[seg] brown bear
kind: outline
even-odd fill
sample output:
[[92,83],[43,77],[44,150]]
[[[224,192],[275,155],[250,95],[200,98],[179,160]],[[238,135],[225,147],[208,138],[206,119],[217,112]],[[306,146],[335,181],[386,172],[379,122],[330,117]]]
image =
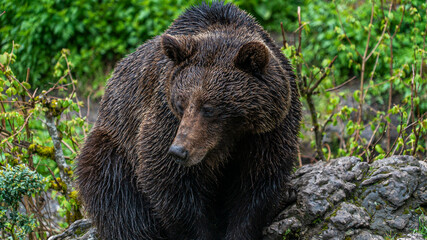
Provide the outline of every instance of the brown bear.
[[99,111],[99,116],[79,156],[77,170],[79,190],[87,211],[97,228],[101,239],[262,239],[262,230],[283,207],[289,192],[288,180],[298,151],[298,136],[301,114],[301,106],[294,73],[290,64],[270,37],[252,17],[232,4],[215,2],[190,8],[177,19],[164,34],[148,41],[119,63],[107,85]]

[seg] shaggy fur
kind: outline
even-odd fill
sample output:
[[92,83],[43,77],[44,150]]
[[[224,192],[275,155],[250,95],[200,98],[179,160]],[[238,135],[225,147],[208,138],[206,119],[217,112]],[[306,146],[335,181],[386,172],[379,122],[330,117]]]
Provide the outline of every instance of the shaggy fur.
[[301,115],[301,106],[292,67],[265,31],[245,12],[230,4],[214,2],[211,6],[204,4],[190,9],[180,16],[164,34],[145,43],[118,64],[112,77],[109,81],[99,111],[99,116],[79,156],[77,169],[79,190],[87,211],[94,222],[102,239],[132,240],[141,239],[261,239],[262,230],[283,207],[289,188],[287,181],[298,151],[297,137]]

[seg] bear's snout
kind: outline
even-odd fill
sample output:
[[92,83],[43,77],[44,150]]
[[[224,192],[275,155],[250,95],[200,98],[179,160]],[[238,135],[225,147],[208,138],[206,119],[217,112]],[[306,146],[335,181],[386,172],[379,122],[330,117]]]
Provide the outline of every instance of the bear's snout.
[[188,159],[188,150],[187,150],[182,146],[176,145],[172,145],[169,149],[168,154],[169,154],[174,157],[175,161],[180,164],[184,164]]

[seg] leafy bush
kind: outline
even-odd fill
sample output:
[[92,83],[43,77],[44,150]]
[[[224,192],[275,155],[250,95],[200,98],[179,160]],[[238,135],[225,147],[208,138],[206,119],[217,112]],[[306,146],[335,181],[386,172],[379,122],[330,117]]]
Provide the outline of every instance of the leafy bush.
[[[338,1],[324,4],[325,7],[317,2],[310,3],[320,9],[318,16],[312,11],[301,14],[314,22],[301,21],[297,30],[299,39],[310,39],[300,41],[294,46],[285,46],[284,52],[292,61],[300,78],[299,87],[302,96],[306,102],[311,119],[306,119],[304,126],[314,132],[311,142],[316,151],[317,158],[325,159],[325,154],[332,158],[352,155],[361,157],[369,161],[395,154],[412,154],[424,159],[426,150],[427,120],[426,107],[427,89],[427,82],[425,69],[427,56],[425,42],[427,29],[425,25],[426,15],[422,16],[417,12],[425,9],[426,3],[412,2],[398,6],[376,0],[369,2],[352,2],[353,6],[343,7],[343,3]],[[339,129],[328,144],[323,141],[327,127]],[[351,81],[358,82],[349,88],[351,92],[339,90]],[[351,26],[342,23],[343,14],[347,21]],[[415,44],[409,45],[406,39],[411,39]],[[395,99],[396,94],[401,100],[399,104]],[[410,52],[405,54],[397,54],[402,51]],[[395,137],[390,136],[392,132],[396,132]],[[327,113],[322,115],[318,112]]]
[[0,229],[6,236],[10,234],[10,239],[25,239],[27,234],[29,234],[35,228],[37,224],[34,218],[20,212],[19,209],[19,204],[24,196],[30,196],[43,190],[44,180],[41,176],[24,165],[18,165],[14,167],[7,166],[0,170],[0,202],[3,202],[0,206]]
[[[73,79],[68,58],[69,51],[64,49],[54,65],[54,75],[57,80],[48,90],[38,91],[31,91],[31,85],[28,78],[24,80],[19,80],[12,70],[12,66],[16,59],[15,53],[18,45],[13,44],[12,51],[0,54],[0,167],[5,167],[8,171],[4,172],[4,177],[0,180],[1,184],[7,184],[10,190],[3,191],[7,187],[1,185],[2,190],[1,200],[5,200],[10,214],[2,214],[1,225],[13,237],[28,234],[29,239],[43,239],[60,227],[64,227],[75,220],[81,218],[80,205],[73,182],[74,178],[73,171],[71,167],[81,144],[89,128],[85,118],[80,114],[80,108],[82,104],[75,93],[77,81]],[[47,198],[59,205],[58,213],[42,214],[38,206],[44,206]],[[29,195],[24,202],[26,214],[15,213],[19,203],[12,199],[20,199],[20,195]],[[45,178],[46,182],[38,182],[36,172]],[[62,217],[59,223],[53,223],[52,216]],[[31,173],[34,178],[27,178]],[[29,219],[25,216],[35,216]],[[13,168],[23,165],[27,168],[21,167]],[[47,191],[41,191],[42,187]]]
[[[334,64],[334,74],[330,80],[336,84],[340,84],[361,72],[362,68],[361,58],[366,48],[368,32],[370,30],[370,40],[368,44],[368,49],[373,49],[384,32],[383,38],[371,57],[366,61],[364,72],[368,73],[375,72],[375,83],[391,80],[393,84],[393,93],[406,96],[410,95],[410,86],[397,80],[401,77],[411,76],[411,64],[421,66],[421,60],[426,54],[424,50],[425,38],[425,22],[427,21],[426,2],[421,0],[411,1],[402,1],[397,5],[393,5],[389,13],[389,3],[375,0],[372,26],[370,20],[372,1],[342,1],[338,0],[328,2],[320,1],[309,1],[302,9],[302,18],[307,25],[304,26],[302,52],[306,64],[315,66],[326,65],[325,56],[333,57],[338,56]],[[388,99],[384,96],[390,90],[390,84],[382,84],[371,90],[370,98],[380,104],[387,104]],[[426,97],[427,88],[426,84],[421,84],[418,92]],[[393,57],[390,51],[390,40],[396,30],[393,42]],[[420,109],[427,111],[427,101],[420,103]],[[427,74],[427,66],[424,61],[424,74]],[[390,71],[402,67],[402,71]],[[388,25],[384,28],[386,20]],[[391,61],[394,66],[390,66]]]

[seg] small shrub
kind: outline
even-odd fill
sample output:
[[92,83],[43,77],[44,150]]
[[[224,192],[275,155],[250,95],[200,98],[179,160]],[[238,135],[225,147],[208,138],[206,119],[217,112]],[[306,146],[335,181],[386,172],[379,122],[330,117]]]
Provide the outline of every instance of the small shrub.
[[37,224],[36,220],[32,215],[28,215],[19,211],[20,204],[24,196],[31,197],[32,195],[42,191],[45,183],[44,178],[34,171],[30,170],[27,166],[21,164],[14,167],[9,165],[0,170],[0,230],[3,236],[9,239],[26,239],[26,236],[36,228]]
[[[2,226],[14,236],[22,236],[28,234],[29,239],[43,239],[58,229],[58,224],[62,227],[82,217],[76,190],[73,183],[74,177],[72,165],[81,144],[89,128],[86,118],[81,115],[80,107],[82,103],[78,98],[76,92],[77,81],[72,77],[71,70],[72,63],[68,60],[69,50],[63,49],[55,65],[53,75],[58,80],[47,90],[37,91],[31,91],[30,76],[28,72],[25,80],[19,80],[12,69],[17,57],[15,53],[19,45],[13,43],[11,50],[0,55],[0,167],[10,170],[16,166],[25,166],[27,168],[17,167],[15,172],[23,171],[23,178],[29,174],[28,169],[43,176],[47,180],[37,185],[22,185],[21,177],[7,178],[3,183],[9,184],[13,189],[0,196],[7,202],[11,202],[10,193],[14,193],[13,197],[17,199],[22,195],[27,195],[25,214],[11,212],[9,215],[2,214]],[[33,206],[43,206],[47,198],[52,198],[59,206],[58,213],[46,214],[39,214],[40,210]],[[62,220],[58,223],[41,225],[39,224],[52,221],[51,216],[61,216]],[[16,201],[8,208],[17,209]],[[5,221],[6,216],[14,221]],[[26,188],[34,192],[23,192]],[[15,187],[20,185],[22,189]]]

